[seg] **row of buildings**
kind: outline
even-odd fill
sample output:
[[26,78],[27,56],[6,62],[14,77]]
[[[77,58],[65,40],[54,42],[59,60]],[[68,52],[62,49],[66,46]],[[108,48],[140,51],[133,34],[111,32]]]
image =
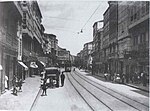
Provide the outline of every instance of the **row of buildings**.
[[[115,73],[125,74],[128,82],[131,77],[137,72],[138,73],[145,72],[149,75],[149,2],[147,1],[110,1],[108,2],[109,6],[103,15],[103,20],[98,21],[94,23],[93,28],[93,34],[92,49],[91,53],[87,53],[83,50],[79,53],[76,55],[81,59],[76,61],[84,61],[85,63],[84,67],[85,66],[87,66],[88,62],[86,62],[89,58],[85,59],[87,55],[91,58],[92,56],[92,73],[98,75],[106,72],[111,74],[112,75]],[[103,27],[99,28],[99,24],[100,24],[103,23]]]
[[[40,70],[41,69],[45,66],[52,66],[56,65],[64,60],[65,62],[66,58],[70,61],[72,57],[70,53],[70,52],[65,49],[60,48],[58,45],[58,40],[56,37],[56,35],[52,34],[44,33],[45,29],[43,25],[42,24],[42,15],[38,4],[37,1],[12,1],[10,2],[0,2],[0,93],[1,95],[4,91],[5,93],[6,83],[8,87],[8,89],[11,89],[13,84],[13,79],[15,75],[19,78],[24,79],[27,77],[32,76],[32,74],[38,74]],[[5,80],[8,79],[7,81]]]

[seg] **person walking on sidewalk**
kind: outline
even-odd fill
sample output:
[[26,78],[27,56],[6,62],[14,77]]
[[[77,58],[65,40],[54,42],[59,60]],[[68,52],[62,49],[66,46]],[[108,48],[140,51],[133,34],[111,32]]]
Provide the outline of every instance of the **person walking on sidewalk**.
[[142,75],[142,80],[143,86],[146,86],[147,84],[147,80],[146,75],[147,75],[144,71]]
[[18,82],[19,91],[23,92],[22,91],[22,79],[20,78]]
[[46,97],[47,93],[47,89],[46,80],[45,78],[42,86],[42,89],[43,91],[41,96],[44,96],[44,93]]
[[124,72],[123,74],[121,74],[122,85],[123,83],[124,85],[125,76]]
[[61,78],[61,85],[63,88],[64,84],[65,76],[62,71]]
[[16,76],[14,76],[13,81],[13,94],[17,96],[17,90],[18,84],[17,86],[18,80]]

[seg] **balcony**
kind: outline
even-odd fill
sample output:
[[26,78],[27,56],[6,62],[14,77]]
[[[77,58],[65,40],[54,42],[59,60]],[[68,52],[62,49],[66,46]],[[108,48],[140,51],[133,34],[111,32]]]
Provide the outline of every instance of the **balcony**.
[[6,36],[6,42],[4,40],[4,43],[8,43],[7,44],[16,49],[17,49],[18,45],[18,41],[16,36],[13,34],[7,33]]
[[23,51],[23,55],[28,56],[29,58],[30,54],[30,51],[24,48]]
[[149,45],[148,42],[143,42],[145,43],[142,43],[135,45],[130,48],[133,50],[137,50],[137,51],[149,49]]
[[118,57],[118,53],[116,52],[111,52],[113,53],[109,53],[108,56],[109,59],[116,59]]

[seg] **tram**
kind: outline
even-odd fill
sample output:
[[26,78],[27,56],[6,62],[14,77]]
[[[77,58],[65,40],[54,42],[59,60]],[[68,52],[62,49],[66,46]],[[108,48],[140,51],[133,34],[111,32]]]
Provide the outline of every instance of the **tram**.
[[71,72],[71,67],[72,69],[71,62],[72,61],[67,60],[69,61],[65,61],[65,72]]

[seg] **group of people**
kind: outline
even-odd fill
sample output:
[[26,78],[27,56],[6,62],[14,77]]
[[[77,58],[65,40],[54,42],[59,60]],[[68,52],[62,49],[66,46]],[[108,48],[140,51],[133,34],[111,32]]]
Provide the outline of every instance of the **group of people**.
[[14,76],[13,81],[13,94],[17,95],[18,90],[19,91],[22,92],[22,79],[17,77],[18,76]]
[[[43,95],[47,96],[47,90],[48,86],[47,81],[48,83],[48,78],[44,77],[46,78],[40,80],[43,80],[41,81],[42,95],[40,96],[45,96]],[[64,85],[64,83],[65,77],[64,72],[62,72],[61,76],[60,74],[61,82],[61,87],[65,86]],[[50,85],[53,86],[53,81],[54,80],[50,79]]]
[[131,82],[137,84],[141,84],[142,82],[143,86],[147,86],[149,76],[148,78],[147,75],[145,72],[137,73],[136,71],[135,73],[130,75],[130,77],[126,76],[128,75],[122,74],[116,74],[116,73],[112,75],[107,73],[104,73],[104,77],[106,81],[109,80],[114,82],[119,81],[120,83],[124,83],[126,79],[127,84],[128,82],[129,84],[129,78]]
[[149,78],[147,74],[144,72],[138,73],[136,72],[132,75],[131,75],[130,79],[132,83],[139,84],[141,84],[142,82],[143,86],[146,86],[148,82],[148,78]]

